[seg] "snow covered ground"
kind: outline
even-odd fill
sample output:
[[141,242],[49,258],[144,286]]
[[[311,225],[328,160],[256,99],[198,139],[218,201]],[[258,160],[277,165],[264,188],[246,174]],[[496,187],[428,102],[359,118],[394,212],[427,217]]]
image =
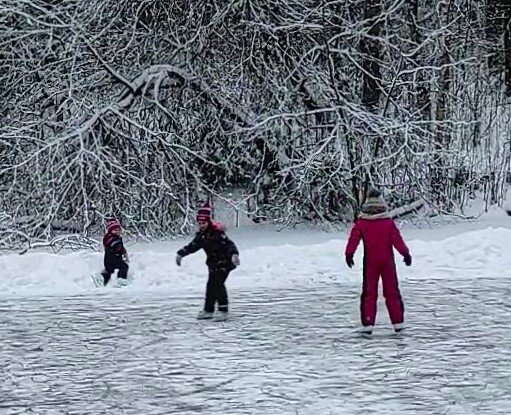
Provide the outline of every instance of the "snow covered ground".
[[[242,265],[228,278],[230,289],[257,288],[270,289],[312,285],[333,280],[358,285],[360,281],[363,250],[359,249],[355,258],[355,267],[350,270],[345,266],[343,253],[348,231],[329,233],[311,230],[289,230],[276,232],[271,228],[254,226],[229,230],[228,233],[240,248]],[[413,267],[407,269],[398,257],[398,269],[402,280],[408,279],[502,277],[507,278],[511,265],[511,257],[508,244],[511,239],[511,217],[503,213],[487,215],[476,223],[448,224],[427,228],[403,227],[402,232],[411,250],[414,262]],[[44,252],[34,252],[23,255],[7,254],[0,256],[0,267],[3,276],[0,280],[0,292],[2,296],[78,295],[96,292],[89,275],[102,269],[102,253],[98,241],[98,252],[76,252],[65,254],[55,254]],[[175,265],[175,252],[192,239],[191,235],[181,240],[156,243],[127,243],[131,261],[131,269],[137,276],[135,283],[124,289],[135,294],[143,292],[202,295],[205,278],[205,256],[202,251],[184,259],[182,268]]]
[[509,241],[511,237],[511,218],[497,212],[477,222],[422,229],[406,227],[402,231],[411,249],[415,263],[409,268],[398,262],[409,330],[398,338],[391,333],[383,301],[379,306],[378,324],[374,339],[363,339],[356,335],[362,251],[357,254],[355,269],[349,270],[342,261],[346,234],[294,231],[276,233],[258,228],[235,229],[229,232],[241,249],[242,264],[228,279],[232,318],[227,322],[198,322],[194,318],[202,303],[205,280],[204,254],[186,257],[181,268],[174,266],[174,253],[186,240],[154,244],[133,244],[130,249],[135,281],[130,287],[95,289],[88,274],[101,268],[101,253],[81,252],[57,255],[44,252],[1,256],[0,303],[0,414],[415,414],[506,414],[511,412],[511,300]]

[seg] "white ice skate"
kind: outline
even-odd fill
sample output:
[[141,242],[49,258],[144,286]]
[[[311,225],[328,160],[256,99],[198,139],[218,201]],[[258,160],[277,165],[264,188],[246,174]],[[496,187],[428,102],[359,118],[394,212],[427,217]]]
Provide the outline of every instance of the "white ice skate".
[[208,319],[212,319],[214,315],[213,312],[208,312],[204,310],[202,310],[198,313],[197,318],[199,320]]
[[228,312],[222,311],[220,311],[216,313],[213,318],[215,322],[216,321],[224,321],[228,320]]

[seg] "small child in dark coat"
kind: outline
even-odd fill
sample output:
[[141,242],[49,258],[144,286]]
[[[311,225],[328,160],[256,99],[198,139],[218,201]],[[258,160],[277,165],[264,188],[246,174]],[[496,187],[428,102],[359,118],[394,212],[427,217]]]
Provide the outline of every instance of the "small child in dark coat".
[[121,236],[122,230],[120,222],[115,219],[110,219],[107,224],[107,231],[103,238],[103,244],[105,253],[104,256],[104,270],[100,273],[103,277],[105,287],[110,280],[113,273],[118,269],[118,273],[117,278],[124,279],[126,280],[129,267],[128,264],[129,261],[127,252],[123,244],[123,241]]
[[207,257],[206,264],[209,270],[205,298],[204,307],[196,318],[201,319],[209,319],[214,317],[215,303],[218,303],[218,314],[214,320],[225,320],[228,316],[228,294],[225,286],[225,282],[230,272],[240,264],[238,250],[234,242],[227,237],[225,233],[225,228],[222,224],[211,220],[211,209],[207,203],[198,211],[197,218],[199,230],[192,241],[177,252],[176,263],[179,267],[183,257],[196,252],[203,248]]

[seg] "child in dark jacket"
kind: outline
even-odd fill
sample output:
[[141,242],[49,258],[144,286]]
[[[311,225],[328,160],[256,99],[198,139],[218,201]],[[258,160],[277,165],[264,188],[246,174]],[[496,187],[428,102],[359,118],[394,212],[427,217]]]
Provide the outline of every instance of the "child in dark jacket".
[[107,231],[103,238],[103,244],[105,253],[104,256],[104,270],[100,273],[103,277],[105,287],[110,280],[113,273],[118,269],[118,273],[117,278],[126,280],[129,267],[128,264],[129,261],[127,252],[123,244],[122,238],[121,236],[122,230],[120,222],[115,219],[112,219],[107,222]]
[[197,218],[199,230],[192,241],[177,252],[176,263],[179,267],[183,257],[196,252],[203,248],[207,257],[206,264],[208,267],[208,278],[204,306],[197,318],[200,319],[210,319],[214,317],[215,304],[218,303],[218,313],[215,317],[216,320],[223,320],[227,319],[228,313],[228,294],[225,286],[225,282],[230,272],[240,264],[238,250],[234,242],[227,237],[225,233],[225,229],[222,224],[211,220],[211,209],[207,203],[198,211]]
[[369,190],[367,199],[362,207],[360,216],[353,225],[345,251],[346,264],[351,268],[354,264],[353,258],[359,242],[363,241],[364,249],[363,272],[363,283],[360,308],[363,333],[371,334],[375,323],[377,308],[378,284],[381,276],[383,291],[390,319],[396,332],[403,330],[404,326],[404,307],[399,288],[395,264],[393,247],[402,255],[407,266],[411,265],[412,259],[408,248],[403,240],[399,231],[393,220],[388,215],[386,206],[382,199],[379,191],[373,188]]

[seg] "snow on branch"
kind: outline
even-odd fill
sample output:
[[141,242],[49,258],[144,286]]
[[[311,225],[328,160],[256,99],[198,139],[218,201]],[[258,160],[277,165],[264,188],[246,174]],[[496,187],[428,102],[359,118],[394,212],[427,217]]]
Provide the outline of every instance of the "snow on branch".
[[[511,113],[506,92],[506,51],[505,13],[477,7],[475,0],[439,4],[426,0],[368,0],[325,2],[285,0],[238,2],[183,2],[163,9],[159,1],[73,0],[65,2],[6,0],[0,3],[0,94],[0,213],[5,215],[0,240],[7,244],[30,241],[43,244],[72,233],[86,239],[103,231],[103,219],[112,213],[125,219],[127,231],[136,237],[168,236],[187,231],[194,221],[194,211],[202,200],[214,198],[240,206],[250,218],[265,218],[290,226],[303,220],[335,222],[354,218],[363,200],[360,196],[369,184],[385,188],[396,216],[418,208],[422,199],[448,213],[461,209],[477,194],[483,194],[488,203],[502,203],[509,177]],[[228,195],[235,190],[240,200],[232,201]]]

